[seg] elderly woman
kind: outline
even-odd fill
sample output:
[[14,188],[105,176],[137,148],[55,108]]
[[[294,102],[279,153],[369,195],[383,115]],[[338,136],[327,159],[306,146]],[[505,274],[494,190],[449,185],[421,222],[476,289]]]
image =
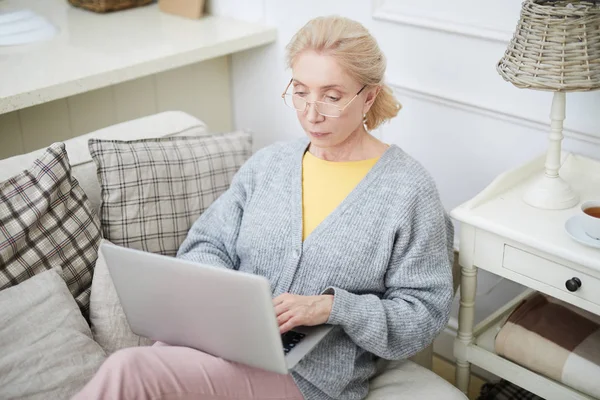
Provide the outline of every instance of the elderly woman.
[[81,399],[359,399],[367,396],[369,379],[375,372],[375,358],[406,359],[430,344],[447,322],[452,296],[452,225],[441,204],[434,181],[421,165],[397,146],[384,143],[368,132],[397,115],[400,106],[383,80],[386,62],[375,40],[361,24],[345,18],[329,17],[310,20],[293,38],[287,48],[292,76],[283,94],[284,103],[294,110],[308,138],[275,144],[258,151],[239,169],[230,186],[196,221],[178,252],[178,258],[261,275],[271,282],[274,307],[282,333],[299,326],[330,324],[335,328],[286,376],[223,360],[193,349],[160,344],[150,347],[121,350],[110,357],[76,398]]

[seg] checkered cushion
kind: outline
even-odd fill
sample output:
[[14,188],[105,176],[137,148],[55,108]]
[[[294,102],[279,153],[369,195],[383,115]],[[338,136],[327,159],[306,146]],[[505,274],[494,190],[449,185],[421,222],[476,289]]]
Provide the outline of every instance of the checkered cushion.
[[204,210],[229,187],[233,175],[251,155],[251,134],[241,131],[200,137],[173,137],[124,141],[90,139],[89,144],[90,152],[96,164],[101,190],[102,204],[100,208],[100,219],[105,238],[118,245],[161,254],[174,256],[191,226]]
[[0,290],[16,285],[39,273],[58,266],[62,267],[63,275],[69,289],[84,313],[88,310],[91,281],[101,235],[98,217],[91,211],[88,199],[76,180],[71,175],[71,170],[64,144],[56,143],[49,147],[39,159],[35,160],[32,167],[0,184]]

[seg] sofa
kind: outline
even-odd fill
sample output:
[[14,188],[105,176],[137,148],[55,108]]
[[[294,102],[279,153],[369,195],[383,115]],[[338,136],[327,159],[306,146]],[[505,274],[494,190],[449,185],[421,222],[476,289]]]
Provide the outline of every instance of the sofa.
[[[136,230],[134,219],[122,222],[112,232],[103,225],[111,222],[111,216],[99,216],[103,203],[111,202],[108,184],[118,176],[112,174],[110,165],[99,166],[98,159],[104,156],[107,164],[123,151],[117,145],[108,149],[99,145],[121,141],[147,144],[144,140],[156,138],[216,137],[203,122],[183,112],[169,111],[125,122],[65,141],[61,146],[55,145],[26,154],[0,160],[0,218],[4,218],[4,244],[0,237],[0,307],[0,398],[54,399],[69,398],[83,386],[109,354],[121,348],[152,344],[149,339],[138,337],[130,331],[102,260],[96,258],[99,236],[115,238],[119,243],[135,247],[143,240],[148,221]],[[370,382],[369,400],[399,399],[465,399],[465,395],[431,371],[432,346],[408,360],[392,361],[378,360],[378,374]],[[43,190],[24,196],[22,192],[31,189],[31,179],[35,179],[35,171],[49,176],[54,180],[43,185],[62,185],[55,200],[45,202],[44,211],[62,201],[67,204],[87,207],[87,211],[67,212],[64,221],[53,211],[40,220],[39,203],[30,198],[35,195],[46,201],[49,195]],[[2,256],[14,242],[6,233],[7,229],[20,229],[21,224],[37,229],[45,242],[20,256],[19,263],[8,256]],[[235,167],[221,167],[226,181],[250,154],[245,139],[249,134],[242,132],[236,136],[226,135],[215,146],[230,145],[232,140],[241,141],[243,148],[233,150]],[[212,174],[204,185],[217,185],[211,196],[204,198],[203,209],[223,191],[227,182],[220,182]],[[177,235],[161,235],[161,241],[143,244],[164,249],[164,243],[172,243],[169,252],[181,240],[182,230],[181,226]],[[31,200],[31,207],[21,208],[11,205],[13,194]],[[129,182],[144,171],[130,165],[118,171],[119,175],[130,174]],[[135,204],[130,202],[116,211],[115,219],[121,213],[130,213],[139,219]],[[47,170],[67,161],[70,165],[62,165],[67,177],[63,179]],[[35,267],[16,273],[28,257],[35,261]],[[18,175],[25,182],[16,190],[17,182],[8,180]],[[208,154],[208,167],[213,168],[218,162]],[[76,263],[66,263],[73,258],[86,268],[77,271]],[[183,227],[194,219],[176,220]],[[44,157],[53,159],[45,164],[38,161]],[[22,173],[32,165],[34,173]],[[199,151],[214,151],[203,145]],[[152,251],[151,246],[141,248]],[[66,193],[74,193],[67,199]]]

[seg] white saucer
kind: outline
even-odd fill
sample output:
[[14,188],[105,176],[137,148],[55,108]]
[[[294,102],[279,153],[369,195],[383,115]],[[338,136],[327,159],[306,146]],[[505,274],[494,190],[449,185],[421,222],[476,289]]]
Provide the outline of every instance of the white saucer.
[[575,215],[568,219],[565,225],[565,229],[570,236],[576,241],[582,244],[600,249],[600,240],[595,239],[586,234],[582,227],[580,220],[583,217],[579,215]]

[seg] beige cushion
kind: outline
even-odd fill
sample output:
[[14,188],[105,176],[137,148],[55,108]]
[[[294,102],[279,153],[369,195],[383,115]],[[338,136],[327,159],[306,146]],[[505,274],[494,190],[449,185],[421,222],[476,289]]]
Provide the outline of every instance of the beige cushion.
[[88,326],[63,280],[53,268],[37,275],[16,286],[0,291],[0,361],[0,399],[10,399],[14,398],[35,400],[60,399],[67,399],[83,387],[104,360],[105,354],[98,344],[94,342]]
[[94,339],[102,348],[109,355],[120,349],[129,347],[142,346],[148,346],[154,343],[152,340],[134,334],[131,330],[121,305],[102,253],[99,252],[93,277],[90,304],[90,319],[91,327]]
[[239,131],[199,137],[172,137],[127,141],[91,139],[89,143],[90,152],[97,166],[98,176],[102,189],[102,201],[100,217],[104,237],[117,245],[160,254],[174,256],[195,221],[229,186],[234,175],[250,156],[252,149],[252,138],[249,132]]
[[[88,140],[92,138],[109,140],[118,139],[127,140],[171,136],[194,136],[205,135],[209,132],[205,123],[190,115],[180,111],[167,111],[117,124],[74,138],[64,141],[65,146],[71,163],[73,176],[78,180],[80,185],[88,196],[93,211],[98,211],[100,204],[100,187],[96,173],[96,168],[88,149]],[[19,173],[26,168],[43,153],[44,149],[40,149],[26,154],[0,160],[0,182]]]
[[365,400],[406,400],[423,399],[458,400],[467,400],[467,397],[455,387],[433,372],[410,361],[409,360],[399,361],[387,362],[384,370],[370,381],[370,388],[369,393]]

